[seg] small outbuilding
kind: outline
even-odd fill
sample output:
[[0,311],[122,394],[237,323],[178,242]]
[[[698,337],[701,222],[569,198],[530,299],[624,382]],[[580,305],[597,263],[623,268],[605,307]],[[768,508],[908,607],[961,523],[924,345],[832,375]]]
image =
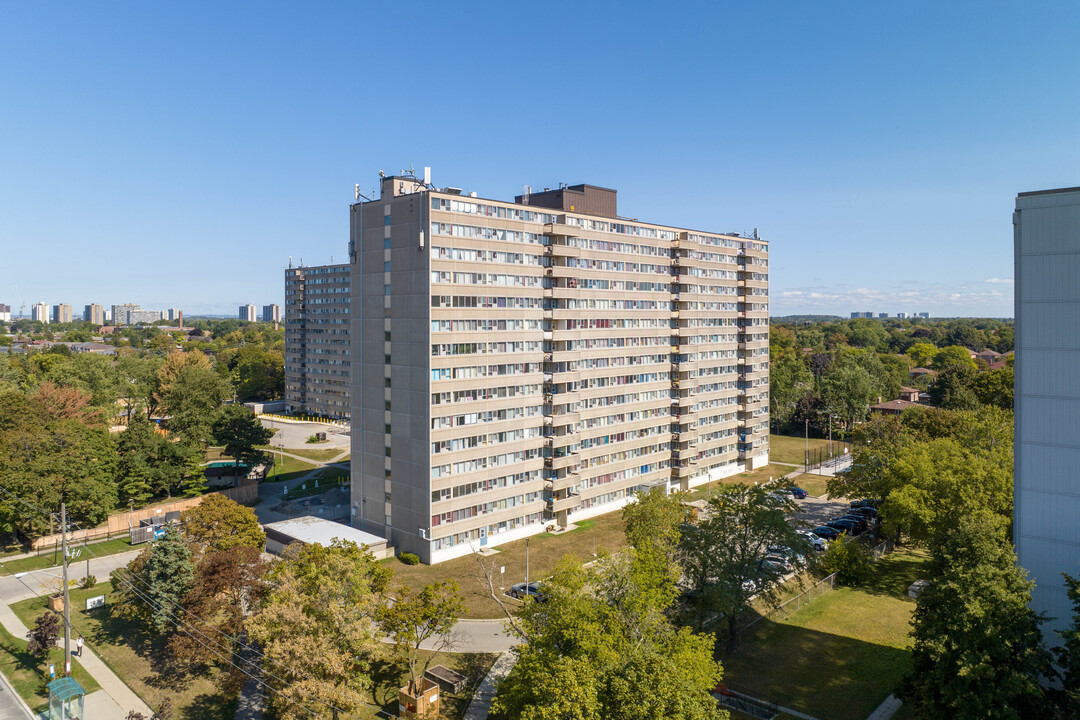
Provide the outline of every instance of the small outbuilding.
[[331,545],[334,539],[349,541],[368,547],[377,559],[382,559],[392,556],[393,552],[385,538],[333,521],[313,516],[303,516],[286,520],[267,524],[263,526],[266,536],[266,553],[281,554],[285,547],[294,543],[317,544],[327,547]]
[[67,676],[55,680],[47,684],[49,695],[49,705],[48,720],[84,720],[84,706],[85,690],[73,677]]

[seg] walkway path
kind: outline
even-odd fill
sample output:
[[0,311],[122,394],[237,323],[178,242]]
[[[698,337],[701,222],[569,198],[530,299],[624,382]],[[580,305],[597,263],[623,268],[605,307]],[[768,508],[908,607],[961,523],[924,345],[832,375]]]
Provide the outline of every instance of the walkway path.
[[902,707],[902,702],[893,695],[891,693],[866,720],[888,720]]
[[518,658],[517,654],[511,651],[502,653],[497,659],[473,695],[462,720],[486,720],[490,711],[492,702],[497,692],[498,683],[508,675],[516,663]]
[[[131,710],[137,710],[149,718],[152,714],[150,708],[93,652],[90,644],[86,642],[82,657],[74,656],[74,661],[79,662],[102,688],[103,694],[93,693],[87,696],[86,704],[87,716],[109,720],[123,720]],[[0,578],[0,624],[15,637],[24,638],[29,630],[9,607],[12,603],[50,593],[60,586],[60,576],[56,569],[48,569]],[[93,559],[89,563],[90,574],[100,577],[106,576],[114,569],[125,566],[137,555],[139,550]],[[79,569],[85,571],[86,563],[76,563],[70,567],[75,571],[70,575],[74,579],[79,579]],[[89,714],[92,707],[95,714]]]

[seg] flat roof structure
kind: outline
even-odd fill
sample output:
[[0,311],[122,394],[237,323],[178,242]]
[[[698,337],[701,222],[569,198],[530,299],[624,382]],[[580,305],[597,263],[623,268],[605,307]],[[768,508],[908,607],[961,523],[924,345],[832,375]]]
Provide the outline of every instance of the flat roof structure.
[[354,542],[358,545],[366,546],[380,559],[387,556],[387,543],[386,539],[344,524],[313,516],[303,516],[267,524],[263,526],[267,536],[266,552],[278,554],[287,546],[296,542],[320,545],[328,548],[335,539]]

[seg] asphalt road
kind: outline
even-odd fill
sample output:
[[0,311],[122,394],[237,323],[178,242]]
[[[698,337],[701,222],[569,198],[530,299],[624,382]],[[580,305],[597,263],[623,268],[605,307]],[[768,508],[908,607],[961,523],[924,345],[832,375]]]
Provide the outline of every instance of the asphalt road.
[[[45,570],[30,571],[12,576],[0,577],[0,601],[8,605],[28,598],[47,594],[60,589],[63,570],[59,568],[50,568]],[[100,581],[106,580],[112,570],[125,566],[138,555],[139,549],[127,552],[98,558],[89,555],[89,572]],[[86,573],[88,554],[84,548],[83,554],[76,560],[69,564],[69,579],[81,580]]]

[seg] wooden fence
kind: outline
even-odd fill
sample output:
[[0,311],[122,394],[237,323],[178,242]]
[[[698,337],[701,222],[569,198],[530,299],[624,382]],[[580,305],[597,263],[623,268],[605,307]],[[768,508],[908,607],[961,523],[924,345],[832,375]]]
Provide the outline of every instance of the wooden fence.
[[[98,527],[72,531],[68,537],[68,543],[80,543],[103,540],[128,535],[131,528],[139,526],[141,520],[162,516],[170,512],[181,512],[196,506],[207,496],[205,495],[175,501],[109,516],[106,524]],[[258,499],[258,482],[249,482],[237,487],[227,488],[216,492],[244,505]],[[55,548],[61,541],[61,537],[59,533],[40,537],[31,544],[32,551],[41,551]]]

